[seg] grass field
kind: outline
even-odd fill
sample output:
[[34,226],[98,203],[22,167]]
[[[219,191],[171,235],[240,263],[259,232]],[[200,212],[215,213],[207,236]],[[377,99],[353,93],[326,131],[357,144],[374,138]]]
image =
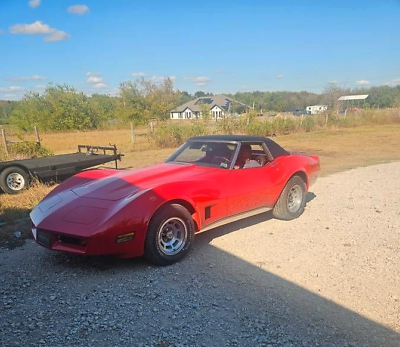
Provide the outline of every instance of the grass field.
[[[304,151],[310,154],[316,154],[320,156],[323,176],[353,168],[387,162],[400,160],[400,124],[380,125],[305,133],[300,133],[273,138],[287,150]],[[106,145],[110,143],[115,143],[124,156],[119,168],[132,169],[146,166],[164,161],[175,149],[151,149],[151,145],[144,136],[137,136],[135,144],[131,142],[130,130],[123,130],[80,132],[61,134],[46,134],[42,136],[42,143],[55,153],[64,153],[76,151],[77,143],[87,144]],[[30,235],[30,224],[27,218],[30,211],[53,187],[37,183],[32,188],[16,196],[1,194],[0,199],[0,223],[4,222],[11,223],[0,227],[0,243],[15,238],[13,234],[15,230],[22,231],[25,236]],[[111,162],[108,166],[112,166]]]

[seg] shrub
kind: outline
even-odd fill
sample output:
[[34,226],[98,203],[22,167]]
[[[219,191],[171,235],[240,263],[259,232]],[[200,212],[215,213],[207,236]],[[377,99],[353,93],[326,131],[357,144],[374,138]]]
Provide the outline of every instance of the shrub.
[[2,153],[2,160],[10,160],[10,157],[18,159],[23,159],[40,157],[45,156],[53,155],[52,151],[43,146],[39,146],[36,142],[30,141],[23,141],[25,142],[12,143],[8,145],[9,156],[7,157]]
[[163,124],[156,129],[154,133],[150,135],[150,141],[154,142],[157,147],[164,148],[172,148],[177,147],[184,143],[188,138],[195,136],[199,136],[207,134],[207,128],[204,122],[197,122],[195,121],[188,126],[184,126],[175,124]]
[[304,131],[309,132],[313,131],[315,129],[315,125],[314,118],[312,116],[308,116],[307,118],[306,116],[301,125],[301,127]]
[[240,120],[236,119],[232,119],[224,118],[218,122],[216,127],[217,133],[228,134],[240,133],[241,125],[241,124]]
[[281,134],[286,135],[292,132],[296,129],[298,125],[296,121],[290,118],[282,118],[278,117],[280,118],[275,118],[273,122],[272,123],[272,128],[274,133],[277,134]]

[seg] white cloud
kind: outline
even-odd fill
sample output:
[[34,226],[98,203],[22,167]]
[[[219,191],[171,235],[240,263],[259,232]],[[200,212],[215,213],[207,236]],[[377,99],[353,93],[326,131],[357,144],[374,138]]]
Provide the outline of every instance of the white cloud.
[[155,75],[151,77],[150,80],[155,83],[160,83],[165,82],[163,81],[167,78],[169,78],[173,81],[174,81],[178,78],[175,76],[166,76],[168,77],[161,76],[157,76]]
[[147,76],[147,74],[143,72],[135,72],[137,73],[132,73],[132,76],[137,77],[143,77]]
[[370,85],[371,83],[370,81],[366,80],[358,80],[360,81],[356,81],[355,84],[358,85]]
[[0,28],[0,35],[4,34],[5,33],[3,29],[2,31]]
[[30,0],[28,3],[28,4],[31,8],[35,8],[39,6],[40,6],[41,2],[41,0]]
[[87,78],[87,82],[90,83],[102,83],[104,81],[102,77],[96,76],[90,76]]
[[15,94],[4,94],[4,98],[7,100],[17,100],[17,95]]
[[38,89],[45,89],[48,87],[45,85],[36,85],[35,88]]
[[195,84],[196,86],[201,87],[206,85],[211,82],[211,78],[206,76],[185,76],[184,75],[183,80],[189,80]]
[[385,83],[384,84],[384,85],[391,86],[395,86],[400,85],[400,78],[395,78],[397,79],[394,79]]
[[47,80],[47,78],[39,75],[31,75],[33,76],[15,77],[9,77],[4,79],[7,81],[21,82],[34,81],[43,80]]
[[280,74],[275,77],[278,79],[283,79],[284,77],[284,75],[282,74]]
[[44,38],[46,39],[43,39],[47,42],[52,42],[61,41],[67,39],[70,35],[63,31],[55,31],[50,35]]
[[76,5],[68,7],[67,11],[70,13],[78,15],[82,15],[89,12],[90,10],[88,6],[86,5]]
[[211,82],[211,78],[204,76],[196,76],[190,79],[192,80],[192,81],[196,86],[201,87],[206,85]]
[[37,21],[31,24],[16,24],[10,28],[10,33],[14,34],[37,35],[47,35],[44,40],[48,42],[52,42],[59,41],[63,40],[69,37],[69,35],[63,31],[60,31],[54,28],[52,28],[48,25],[40,21]]
[[28,34],[37,35],[48,34],[52,33],[55,29],[52,28],[48,25],[40,21],[37,21],[31,24],[17,24],[12,27],[11,26],[10,32],[13,34]]
[[25,90],[26,89],[20,86],[9,86],[7,87],[0,87],[0,92],[20,92]]
[[98,83],[93,86],[94,88],[98,89],[102,89],[107,87],[107,84],[102,82],[100,83]]
[[88,72],[86,73],[87,79],[87,83],[92,84],[94,89],[103,89],[107,87],[107,84],[105,83],[101,73],[95,72]]

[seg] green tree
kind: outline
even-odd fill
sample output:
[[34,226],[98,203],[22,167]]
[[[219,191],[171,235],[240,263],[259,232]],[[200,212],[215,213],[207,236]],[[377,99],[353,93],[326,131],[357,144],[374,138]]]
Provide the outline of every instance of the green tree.
[[98,126],[100,120],[97,114],[88,101],[88,97],[82,93],[78,93],[74,88],[67,85],[58,85],[54,86],[50,84],[46,89],[43,95],[36,93],[30,92],[25,95],[23,100],[16,106],[11,115],[11,120],[21,129],[26,131],[34,125],[38,125],[44,130],[80,130],[94,128]]
[[136,82],[127,81],[120,84],[119,89],[120,97],[117,108],[118,109],[117,113],[120,118],[125,121],[132,121],[136,124],[144,123],[146,120],[145,110],[146,108],[145,101],[143,97],[142,93],[138,86],[138,83]]

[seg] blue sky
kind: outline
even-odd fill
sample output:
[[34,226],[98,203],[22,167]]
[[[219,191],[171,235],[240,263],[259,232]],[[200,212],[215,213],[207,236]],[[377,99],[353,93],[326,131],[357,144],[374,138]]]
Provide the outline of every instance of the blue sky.
[[84,0],[78,2],[70,0],[0,0],[0,99],[19,99],[29,90],[41,92],[49,82],[70,85],[88,94],[95,92],[116,95],[119,83],[143,76],[157,83],[167,76],[173,78],[175,87],[192,93],[198,90],[216,93],[234,93],[238,91],[274,91],[281,90],[321,92],[330,81],[347,88],[385,84],[392,85],[400,84],[400,0],[360,1],[287,1],[283,0],[219,1],[140,1],[116,0],[112,1]]

